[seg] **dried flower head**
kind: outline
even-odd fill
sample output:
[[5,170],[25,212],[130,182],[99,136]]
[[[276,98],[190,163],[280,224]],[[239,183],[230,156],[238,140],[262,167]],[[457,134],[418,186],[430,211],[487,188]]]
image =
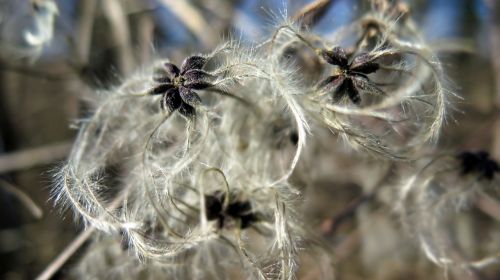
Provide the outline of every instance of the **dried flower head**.
[[367,54],[362,54],[355,57],[349,62],[348,57],[344,49],[340,47],[335,47],[331,50],[321,50],[320,54],[328,64],[338,66],[339,71],[333,75],[326,78],[318,83],[318,89],[328,91],[333,91],[333,98],[334,102],[338,102],[342,97],[347,96],[353,103],[358,104],[362,101],[359,92],[361,91],[378,95],[382,95],[385,93],[373,83],[372,83],[367,75],[376,72],[379,68],[379,64],[373,61],[374,59]]
[[466,261],[456,253],[462,250],[461,245],[450,241],[456,238],[456,232],[450,230],[458,220],[459,213],[463,214],[472,215],[469,209],[476,206],[479,201],[498,197],[498,192],[491,188],[499,182],[492,175],[498,164],[488,157],[488,153],[482,152],[477,153],[467,151],[456,155],[444,155],[434,158],[415,174],[405,181],[400,190],[396,210],[401,216],[403,224],[408,232],[417,239],[427,257],[433,262],[441,266],[451,266],[456,265],[477,268],[481,268],[481,262]]
[[154,88],[150,90],[149,94],[154,95],[163,95],[160,103],[163,110],[167,110],[171,113],[177,110],[186,117],[191,118],[195,115],[195,107],[201,104],[201,99],[194,90],[202,90],[214,86],[206,79],[212,75],[202,70],[207,60],[206,58],[199,56],[192,56],[185,59],[180,69],[174,64],[167,62],[155,70],[153,79],[157,84]]
[[[326,62],[326,66],[316,65],[317,70],[312,79],[315,83],[304,81],[301,86],[306,94],[298,95],[297,104],[305,110],[304,118],[318,120],[356,149],[360,148],[395,159],[412,157],[418,147],[436,140],[446,116],[447,99],[449,94],[442,69],[431,48],[419,38],[414,41],[408,40],[397,33],[391,35],[395,42],[389,41],[387,36],[376,37],[377,43],[372,45],[356,44],[351,47],[340,47],[345,42],[352,41],[353,34],[339,31],[332,41],[302,29],[293,23],[285,22],[277,30],[269,43],[271,55],[283,67],[294,69],[297,73],[314,66],[299,64],[305,62],[301,59],[293,60],[293,55],[300,58],[300,52],[309,52]],[[293,54],[288,51],[290,46],[295,46]],[[340,102],[344,97],[348,97],[349,102]],[[333,66],[333,74],[327,72]],[[278,59],[287,56],[286,60]],[[331,49],[327,46],[337,46]]]
[[489,180],[489,181],[493,180],[495,173],[500,172],[500,167],[496,161],[490,158],[489,152],[482,151],[474,152],[466,151],[459,154],[458,157],[461,162],[462,167],[461,172],[464,175],[477,173],[479,176],[479,178],[483,178]]
[[[325,36],[315,34],[286,19],[278,26],[270,39],[250,49],[231,41],[209,53],[188,56],[179,67],[171,61],[163,60],[126,79],[121,86],[103,93],[96,102],[94,114],[80,121],[80,130],[68,161],[57,174],[54,196],[57,203],[71,208],[85,224],[119,237],[127,244],[118,251],[115,243],[109,246],[115,260],[122,260],[134,276],[146,271],[165,277],[196,279],[229,279],[237,268],[239,277],[257,279],[294,279],[297,273],[300,248],[321,252],[329,264],[331,255],[311,235],[300,211],[301,192],[292,182],[310,186],[312,179],[299,176],[309,172],[307,163],[335,157],[321,145],[331,145],[332,132],[354,148],[395,160],[417,157],[422,147],[437,138],[447,113],[448,92],[442,67],[431,47],[413,31],[411,19],[399,20],[403,12],[390,9],[387,1],[374,1],[374,11],[369,13],[373,17],[355,21],[350,27]],[[442,156],[425,167],[402,187],[395,200],[404,224],[417,236],[429,258],[440,265],[454,262],[442,235],[436,232],[451,211],[472,203],[476,195],[495,182],[498,166],[486,154],[464,153],[459,156]],[[127,257],[124,251],[152,264],[133,269],[137,259]],[[332,176],[329,167],[316,169],[314,177]]]
[[237,226],[244,229],[250,226],[251,224],[259,221],[258,214],[253,211],[250,201],[239,201],[234,197],[231,199],[223,191],[215,191],[214,193],[205,195],[205,210],[208,221],[217,221],[219,229],[227,225],[227,220],[231,219],[236,222]]
[[[276,109],[293,103],[282,88],[275,90],[276,84],[287,83],[288,79],[277,80],[275,72],[262,63],[261,58],[250,51],[242,55],[230,47],[224,47],[209,55],[188,57],[179,68],[170,62],[161,62],[109,92],[97,105],[97,109],[89,119],[82,121],[79,135],[67,164],[58,173],[58,188],[53,192],[56,202],[73,208],[78,216],[87,224],[108,232],[122,233],[127,242],[129,250],[140,257],[172,265],[178,257],[186,258],[196,267],[203,267],[208,254],[216,257],[210,260],[210,267],[221,267],[217,272],[204,270],[193,272],[194,278],[204,278],[207,274],[227,275],[234,263],[221,266],[217,264],[229,250],[252,277],[266,279],[293,279],[297,265],[297,243],[306,236],[295,217],[297,190],[287,182],[300,154],[297,146],[292,144],[276,149],[274,138],[279,132],[273,129],[278,119],[282,121],[286,132],[303,128],[294,128],[296,112]],[[251,234],[260,241],[256,244],[243,241],[241,235]],[[217,93],[217,95],[203,95],[203,101],[198,94],[197,90]],[[156,95],[160,95],[164,110],[158,109]],[[302,144],[304,132],[299,132],[296,141]],[[176,110],[186,118],[177,118]],[[114,177],[111,184],[107,179],[110,175]],[[118,170],[111,175],[109,169]]]

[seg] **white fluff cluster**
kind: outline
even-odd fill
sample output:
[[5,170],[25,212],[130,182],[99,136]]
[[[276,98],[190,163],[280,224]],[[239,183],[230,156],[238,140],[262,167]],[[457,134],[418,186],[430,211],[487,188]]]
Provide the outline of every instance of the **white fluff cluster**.
[[[287,130],[294,121],[292,114],[286,111],[287,101],[272,90],[274,76],[267,73],[263,62],[252,52],[241,52],[241,47],[228,43],[212,54],[207,55],[207,73],[214,77],[213,84],[225,93],[205,91],[200,93],[204,105],[196,106],[196,118],[186,118],[176,111],[167,112],[160,109],[158,97],[146,94],[154,85],[151,78],[154,67],[136,75],[118,88],[102,94],[97,108],[90,118],[81,120],[81,129],[68,162],[57,175],[58,185],[54,192],[56,202],[70,207],[88,224],[108,232],[122,232],[138,256],[168,263],[176,259],[189,256],[199,269],[190,271],[198,277],[204,276],[208,253],[212,247],[220,247],[224,244],[236,254],[232,259],[252,268],[249,273],[264,278],[293,278],[295,267],[295,257],[300,236],[294,211],[289,205],[294,203],[299,194],[287,181],[295,152],[295,146],[278,139],[287,137]],[[258,246],[253,242],[244,241],[242,223],[249,223],[245,228],[252,229],[260,234],[263,242]],[[223,209],[231,209],[229,213],[210,213],[215,206],[209,206],[207,200],[217,196]],[[221,257],[214,256],[212,266],[217,267]],[[210,216],[224,215],[223,221]],[[228,270],[234,263],[228,262]],[[167,62],[161,61],[158,68]]]
[[[298,27],[296,23],[283,20],[268,40],[250,49],[230,41],[208,55],[196,55],[197,67],[184,66],[176,70],[170,61],[161,61],[126,79],[120,87],[101,93],[93,115],[80,121],[80,130],[68,161],[57,174],[54,198],[58,204],[72,209],[85,223],[105,232],[122,234],[132,252],[163,274],[186,279],[234,279],[235,272],[242,277],[260,279],[293,279],[296,274],[300,248],[316,250],[329,258],[328,248],[318,246],[302,220],[300,211],[301,193],[291,182],[292,175],[301,172],[300,159],[331,156],[317,151],[315,138],[330,132],[344,140],[352,148],[394,160],[414,158],[421,147],[437,138],[446,114],[447,92],[440,63],[415,29],[410,19],[400,17],[403,12],[375,4],[373,12],[332,34],[320,36]],[[137,262],[121,250],[118,257],[127,259],[121,265]],[[195,64],[192,56],[183,65]]]
[[[447,101],[452,94],[447,90],[445,77],[439,60],[413,27],[413,22],[409,19],[392,18],[387,15],[388,11],[384,9],[368,14],[350,25],[324,37],[320,37],[303,30],[291,23],[281,25],[275,35],[273,45],[278,56],[291,52],[308,52],[318,61],[313,65],[307,65],[301,59],[297,62],[302,69],[309,67],[324,69],[312,77],[314,84],[318,84],[332,73],[339,74],[338,68],[330,65],[315,54],[340,46],[343,46],[357,38],[355,45],[351,47],[344,47],[351,65],[358,59],[362,58],[378,64],[378,70],[368,75],[361,73],[355,81],[361,95],[360,105],[354,105],[350,98],[344,97],[333,103],[331,90],[322,90],[309,85],[304,106],[321,125],[325,125],[354,148],[396,159],[415,157],[415,152],[424,145],[437,140],[446,115]],[[370,81],[363,83],[362,79]]]
[[[465,247],[458,234],[457,230],[461,216],[471,215],[471,211],[480,200],[498,199],[498,192],[495,188],[500,182],[495,173],[500,171],[498,165],[495,161],[488,158],[484,152],[464,152],[458,155],[444,154],[424,163],[418,172],[408,177],[404,182],[399,190],[397,203],[395,209],[401,218],[404,229],[417,240],[428,259],[440,266],[449,268],[456,267],[470,269],[480,269],[499,260],[496,253],[489,248],[485,251],[480,244],[475,246],[476,255],[472,254]],[[480,251],[484,254],[492,254],[494,257],[487,257],[479,261],[472,260],[481,258],[477,255]],[[488,259],[491,263],[485,264]],[[486,227],[482,230],[487,231]]]

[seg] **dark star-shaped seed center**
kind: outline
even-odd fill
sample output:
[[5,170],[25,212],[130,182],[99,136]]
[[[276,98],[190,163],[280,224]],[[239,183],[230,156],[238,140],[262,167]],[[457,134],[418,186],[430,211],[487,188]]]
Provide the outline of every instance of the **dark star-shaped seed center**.
[[201,90],[213,87],[213,85],[209,80],[213,77],[202,69],[208,60],[200,56],[192,56],[185,59],[182,64],[180,69],[175,65],[169,62],[165,63],[160,67],[156,68],[154,74],[153,79],[156,84],[149,92],[150,95],[162,95],[160,102],[161,108],[170,112],[178,111],[182,115],[189,118],[193,118],[196,114],[195,107],[201,103],[201,99],[195,90]]
[[467,151],[459,154],[458,158],[461,162],[461,171],[462,175],[474,173],[478,174],[480,179],[484,178],[491,181],[493,179],[496,172],[500,172],[500,167],[495,160],[491,159],[489,153],[483,151],[473,152]]
[[221,191],[216,191],[213,193],[205,196],[205,209],[207,220],[212,221],[218,221],[218,228],[223,228],[227,218],[231,218],[240,222],[239,224],[241,229],[244,229],[248,227],[259,220],[258,216],[252,209],[252,207],[249,201],[237,201],[239,200],[230,201],[225,206],[225,202],[227,198],[225,193]]
[[373,61],[377,58],[369,54],[360,54],[356,56],[349,62],[349,58],[344,49],[340,47],[335,47],[331,50],[320,50],[319,54],[327,63],[338,67],[338,71],[333,75],[327,77],[318,83],[318,89],[328,91],[333,91],[333,99],[336,103],[346,95],[353,103],[358,104],[362,101],[359,92],[363,91],[378,95],[384,94],[384,92],[373,83],[369,79],[368,75],[377,71],[381,66],[377,63]]

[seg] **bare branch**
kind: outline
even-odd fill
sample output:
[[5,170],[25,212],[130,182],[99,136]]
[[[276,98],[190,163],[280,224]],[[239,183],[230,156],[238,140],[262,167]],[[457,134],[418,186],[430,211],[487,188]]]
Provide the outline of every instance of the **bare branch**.
[[15,186],[4,180],[0,179],[0,187],[11,194],[15,196],[31,213],[36,219],[38,219],[42,218],[43,214],[43,212],[41,208],[25,193]]
[[329,7],[335,0],[317,0],[305,6],[301,9],[292,17],[294,21],[298,21],[304,26],[312,26],[319,22],[326,13]]
[[81,9],[79,22],[76,33],[78,37],[78,42],[74,42],[78,57],[78,63],[85,66],[88,62],[90,51],[92,35],[92,31],[94,23],[95,12],[96,8],[96,0],[87,0],[80,2],[80,9]]
[[162,3],[181,20],[184,24],[201,42],[205,46],[213,46],[216,42],[216,37],[213,30],[211,29],[209,24],[207,23],[202,14],[187,1],[169,0],[161,0]]
[[480,194],[478,199],[476,203],[477,208],[499,221],[500,221],[500,203],[492,198],[484,194]]
[[64,142],[40,147],[23,150],[0,156],[0,174],[18,170],[26,169],[37,166],[48,164],[65,157],[69,152],[73,142]]
[[[35,280],[49,280],[68,260],[72,256],[92,235],[96,230],[93,226],[86,229],[82,232],[61,252],[46,268]],[[109,205],[108,210],[112,210],[119,206],[128,194],[128,190],[125,190],[115,198]]]
[[54,261],[35,279],[37,280],[49,280],[64,264],[89,238],[94,232],[96,228],[92,227],[78,234],[77,238],[72,241]]
[[111,36],[113,41],[113,45],[116,46],[118,57],[118,67],[122,75],[128,75],[133,69],[133,58],[134,58],[131,45],[130,31],[128,27],[128,22],[123,8],[120,2],[116,0],[101,1],[104,14],[109,22],[111,31]]

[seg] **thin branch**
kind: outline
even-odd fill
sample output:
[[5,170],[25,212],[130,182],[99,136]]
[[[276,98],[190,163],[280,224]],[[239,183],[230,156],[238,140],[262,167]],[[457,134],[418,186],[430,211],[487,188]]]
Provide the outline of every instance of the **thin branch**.
[[133,52],[131,46],[130,30],[128,29],[129,24],[121,3],[116,0],[108,0],[106,1],[101,1],[103,12],[110,25],[111,36],[118,55],[118,67],[122,75],[128,75],[133,69]]
[[[54,259],[36,279],[37,280],[49,280],[68,260],[92,235],[96,231],[95,227],[91,226],[83,231]],[[124,190],[112,201],[107,209],[110,211],[118,207],[123,201],[128,194],[128,190]]]
[[191,33],[195,35],[201,42],[205,46],[213,46],[216,42],[217,37],[214,32],[206,21],[201,13],[187,1],[171,0],[161,0],[161,1],[177,18],[183,22],[185,26],[189,29]]
[[94,232],[96,228],[92,227],[87,229],[78,235],[77,238],[72,241],[54,261],[35,279],[37,280],[49,280],[66,262],[90,237]]
[[373,192],[366,194],[362,195],[359,197],[350,202],[349,205],[334,217],[331,220],[331,226],[328,232],[328,234],[332,235],[336,234],[335,233],[342,223],[352,218],[360,206],[370,201],[374,198],[374,192]]
[[145,13],[138,15],[139,17],[138,22],[136,26],[136,31],[138,35],[139,55],[139,60],[143,65],[150,61],[153,48],[152,44],[154,36],[154,28],[155,28],[153,19],[149,13]]
[[325,222],[325,225],[322,230],[322,234],[326,236],[334,235],[336,231],[340,226],[344,222],[352,218],[358,209],[364,204],[371,201],[375,196],[380,188],[394,175],[394,170],[395,166],[393,162],[388,167],[384,175],[379,180],[376,184],[372,191],[362,195],[352,201],[341,211],[333,217]]
[[43,216],[43,212],[41,208],[25,193],[15,186],[6,181],[2,179],[0,179],[0,187],[11,194],[15,196],[31,213],[36,219],[41,219]]
[[63,81],[72,79],[76,77],[73,73],[61,72],[60,73],[50,72],[39,71],[35,69],[27,67],[21,65],[17,65],[0,62],[0,70],[14,72],[21,74],[28,75],[31,77],[49,80],[52,81]]
[[296,21],[300,22],[303,26],[307,26],[311,27],[321,20],[321,19],[326,13],[329,7],[335,0],[317,0],[305,6],[296,13],[292,18],[295,22]]
[[486,2],[488,3],[491,10],[490,35],[491,57],[495,78],[494,80],[496,88],[495,102],[496,108],[500,107],[500,45],[500,3],[491,0]]
[[479,196],[478,200],[476,201],[476,205],[478,209],[479,209],[485,213],[499,221],[500,221],[500,203],[492,198],[487,196],[487,195],[481,193]]
[[32,167],[48,164],[61,159],[68,155],[72,145],[72,142],[61,142],[63,143],[52,144],[45,146],[18,151],[3,155],[0,156],[0,174],[19,170],[28,169]]
[[92,33],[94,22],[97,0],[87,0],[80,2],[80,17],[78,21],[78,24],[76,33],[78,37],[78,42],[74,42],[76,51],[77,52],[78,62],[79,65],[87,65],[89,60],[91,44],[92,37]]

